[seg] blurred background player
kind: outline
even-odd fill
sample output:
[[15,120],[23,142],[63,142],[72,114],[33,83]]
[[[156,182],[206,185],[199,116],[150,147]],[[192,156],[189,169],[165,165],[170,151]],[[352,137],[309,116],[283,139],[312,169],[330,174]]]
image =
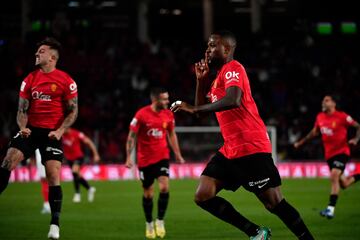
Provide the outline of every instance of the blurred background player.
[[48,238],[53,239],[59,239],[60,235],[59,222],[62,203],[62,190],[60,184],[60,180],[61,163],[63,159],[63,153],[61,145],[61,138],[66,129],[70,127],[75,121],[78,113],[77,86],[74,80],[66,73],[56,68],[57,63],[60,55],[59,52],[61,45],[56,39],[51,38],[47,38],[37,44],[38,48],[35,54],[35,64],[38,69],[30,73],[23,81],[20,88],[18,109],[17,114],[17,123],[20,131],[12,138],[6,155],[1,164],[0,171],[0,194],[4,191],[8,184],[11,171],[17,166],[19,162],[32,156],[37,148],[39,149],[46,172],[47,179],[49,186],[49,202],[51,209],[51,217],[50,228],[48,234]]
[[[132,152],[136,146],[137,154],[137,163],[140,173],[140,178],[142,182],[143,190],[143,200],[142,202],[146,220],[146,237],[152,239],[158,237],[163,238],[166,233],[164,223],[164,218],[169,199],[169,163],[170,155],[167,140],[167,138],[177,160],[180,164],[185,162],[181,154],[175,129],[175,123],[173,113],[168,109],[169,99],[169,94],[164,88],[155,88],[151,90],[151,104],[139,109],[130,123],[130,129],[126,146],[126,165],[129,169],[135,164],[131,156]],[[154,189],[153,183],[156,178],[159,184],[158,211],[157,218],[154,225],[152,214],[153,205]]]
[[[360,138],[360,126],[358,122],[354,120],[350,115],[336,109],[336,101],[334,97],[335,96],[327,95],[322,99],[322,112],[318,113],[316,118],[315,125],[313,128],[305,137],[294,143],[294,148],[298,148],[308,141],[321,134],[325,153],[325,158],[330,169],[330,176],[331,186],[330,197],[328,207],[320,212],[321,215],[330,219],[334,217],[335,208],[340,190],[340,187],[344,189],[360,179],[360,173],[346,178],[343,174],[346,165],[350,158],[350,149],[349,145],[356,145]],[[356,127],[356,136],[348,141],[347,139],[349,127]]]
[[67,160],[71,168],[73,176],[73,180],[75,191],[73,202],[77,203],[81,202],[80,185],[86,188],[88,192],[88,201],[93,203],[95,195],[96,188],[91,186],[85,178],[81,174],[80,170],[82,165],[84,161],[84,153],[82,149],[83,145],[87,146],[92,152],[93,160],[94,163],[98,163],[100,161],[100,157],[96,147],[93,141],[83,133],[73,128],[68,128],[63,135],[62,141],[65,159]]
[[42,161],[40,151],[41,150],[37,149],[35,151],[35,160],[36,164],[37,172],[39,176],[41,185],[41,189],[43,200],[43,206],[41,212],[42,214],[46,214],[51,213],[51,211],[49,201],[49,195],[48,197],[49,191],[49,186],[46,177],[46,173],[44,165],[43,166]]
[[[299,239],[310,240],[314,239],[306,226],[297,210],[284,199],[280,189],[281,181],[280,176],[271,156],[271,144],[264,123],[259,115],[257,107],[251,93],[250,83],[244,68],[238,61],[234,60],[234,54],[237,42],[234,34],[228,31],[220,31],[212,34],[209,38],[205,58],[195,64],[196,82],[196,96],[195,107],[179,100],[172,104],[171,110],[175,112],[181,110],[194,114],[215,112],[224,141],[224,144],[208,163],[201,176],[195,196],[195,201],[197,205],[220,219],[234,226],[248,235],[252,239],[270,239],[270,229],[266,227],[261,227],[247,219],[236,210],[231,203],[217,195],[222,189],[235,191],[242,186],[248,191],[253,192],[269,211],[279,217],[285,224]],[[212,103],[207,103],[208,95]],[[216,76],[208,73],[215,72]]]

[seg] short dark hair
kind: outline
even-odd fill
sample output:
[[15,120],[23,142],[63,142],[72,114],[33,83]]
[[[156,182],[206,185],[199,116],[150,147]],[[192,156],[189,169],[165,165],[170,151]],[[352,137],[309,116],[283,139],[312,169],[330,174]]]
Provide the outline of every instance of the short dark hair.
[[161,87],[155,87],[151,88],[150,92],[150,96],[153,97],[157,98],[157,96],[158,98],[160,94],[168,92],[165,88]]
[[227,39],[231,41],[232,41],[235,46],[237,45],[237,42],[236,37],[234,33],[228,30],[217,30],[219,31],[214,31],[212,34],[221,36],[221,38]]
[[50,49],[53,49],[57,51],[60,56],[61,47],[62,49],[61,43],[54,38],[52,37],[47,37],[41,41],[37,43],[37,47],[40,47],[41,45],[45,45],[50,47]]
[[341,100],[340,99],[339,95],[332,93],[327,93],[329,94],[325,94],[325,96],[329,96],[335,103],[337,103]]

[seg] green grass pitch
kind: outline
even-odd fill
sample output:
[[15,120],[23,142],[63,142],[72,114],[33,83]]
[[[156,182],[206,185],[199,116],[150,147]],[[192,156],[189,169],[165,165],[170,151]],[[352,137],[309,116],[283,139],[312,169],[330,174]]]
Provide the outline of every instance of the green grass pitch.
[[[144,227],[145,223],[141,203],[142,189],[139,181],[116,181],[112,182],[92,182],[97,188],[95,202],[89,204],[86,200],[86,191],[82,190],[82,201],[79,205],[72,203],[73,186],[71,182],[62,183],[64,196],[61,220],[61,239],[65,240],[100,239],[114,239],[135,240],[144,239]],[[328,203],[330,183],[328,179],[298,179],[294,180],[283,180],[282,190],[287,200],[297,208],[316,239],[322,240],[341,239],[360,239],[360,184],[355,185],[346,190],[341,192],[334,219],[328,220],[319,216],[319,211]],[[167,231],[166,239],[181,240],[203,239],[210,240],[229,240],[248,239],[245,234],[231,226],[217,219],[196,206],[193,201],[194,192],[197,186],[197,180],[171,180],[170,201],[169,207],[165,218]],[[10,185],[0,197],[0,240],[35,239],[46,239],[50,215],[40,215],[42,203],[39,183],[15,183]],[[240,188],[236,193],[224,191],[219,194],[227,199],[244,215],[257,224],[267,226],[272,229],[272,239],[296,239],[280,220],[265,209],[254,195]],[[154,216],[156,216],[156,200],[154,206]]]

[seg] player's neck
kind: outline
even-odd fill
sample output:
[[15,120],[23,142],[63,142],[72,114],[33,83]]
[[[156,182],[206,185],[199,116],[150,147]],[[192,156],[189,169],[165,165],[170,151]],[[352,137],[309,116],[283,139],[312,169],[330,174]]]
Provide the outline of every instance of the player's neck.
[[151,104],[151,108],[153,111],[158,113],[158,111],[159,113],[161,109],[157,108],[155,104]]
[[43,66],[40,66],[40,71],[41,71],[45,73],[49,73],[55,70],[56,68],[55,66],[51,65],[47,65]]
[[337,109],[328,109],[330,110],[326,110],[325,113],[329,115],[333,114],[336,110]]

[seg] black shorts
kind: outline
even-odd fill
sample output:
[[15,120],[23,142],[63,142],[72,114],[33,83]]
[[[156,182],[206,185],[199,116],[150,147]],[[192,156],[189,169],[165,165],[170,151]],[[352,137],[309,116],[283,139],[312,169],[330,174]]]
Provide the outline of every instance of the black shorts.
[[67,160],[67,161],[69,165],[71,169],[74,164],[81,166],[82,164],[83,166],[84,160],[83,158],[78,158],[78,159],[70,161],[71,160]]
[[31,135],[27,138],[23,138],[19,133],[14,136],[11,140],[9,146],[17,149],[21,151],[24,155],[24,160],[34,155],[35,149],[39,148],[42,159],[43,164],[48,160],[57,160],[62,162],[63,158],[63,153],[61,141],[48,138],[49,131],[53,131],[52,129],[48,129],[31,127],[30,126],[27,128],[31,129]]
[[164,176],[169,177],[169,161],[168,159],[164,159],[154,164],[141,168],[139,168],[140,178],[141,181],[144,188],[149,188],[154,182],[154,180],[161,176]]
[[272,157],[270,153],[258,153],[230,160],[225,157],[219,152],[217,152],[207,165],[202,174],[203,175],[214,178],[223,182],[223,189],[235,191],[242,186],[247,190],[256,194],[263,192],[269,188],[276,187],[281,185],[281,179],[278,170],[274,164]]
[[339,154],[337,155],[336,155],[327,160],[327,163],[331,171],[334,168],[339,169],[343,172],[345,169],[346,165],[350,158],[351,157],[345,154]]

